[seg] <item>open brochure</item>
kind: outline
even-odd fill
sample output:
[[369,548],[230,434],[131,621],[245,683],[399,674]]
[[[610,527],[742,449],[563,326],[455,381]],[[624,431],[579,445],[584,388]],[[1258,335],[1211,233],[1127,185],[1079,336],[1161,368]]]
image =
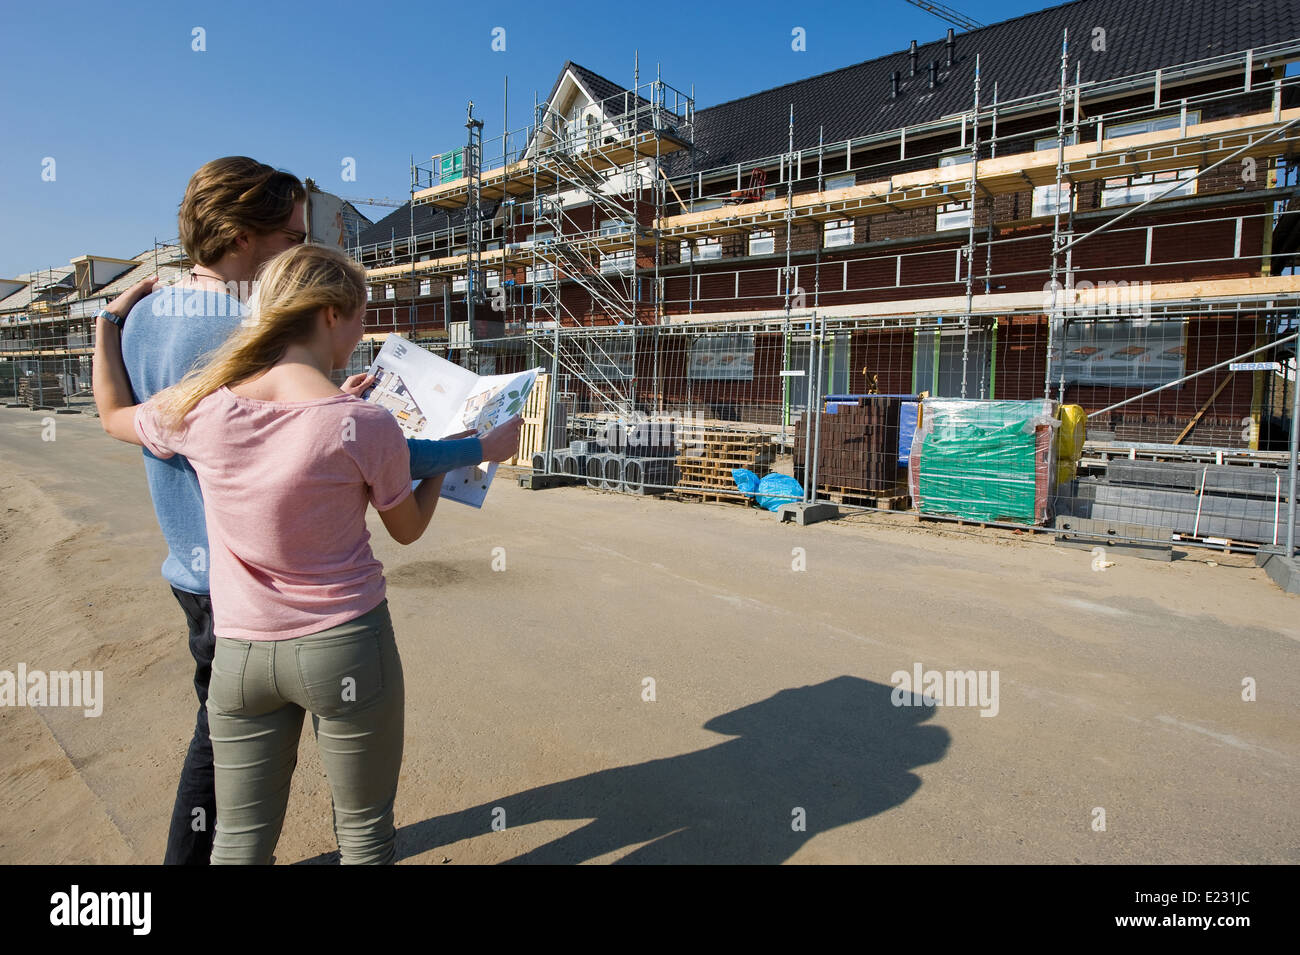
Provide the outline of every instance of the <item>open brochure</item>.
[[[522,410],[541,367],[510,375],[480,376],[394,334],[388,336],[368,371],[377,381],[363,397],[386,408],[395,416],[407,438],[443,439],[472,429],[480,439]],[[440,497],[480,508],[497,469],[497,462],[485,462],[446,474]]]

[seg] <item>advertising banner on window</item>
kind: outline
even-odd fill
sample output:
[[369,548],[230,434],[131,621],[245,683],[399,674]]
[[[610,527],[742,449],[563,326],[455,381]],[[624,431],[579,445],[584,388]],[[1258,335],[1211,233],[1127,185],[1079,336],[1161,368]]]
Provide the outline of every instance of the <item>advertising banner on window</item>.
[[754,334],[737,334],[698,338],[691,344],[688,378],[695,380],[752,380],[754,365]]
[[1065,383],[1133,388],[1142,388],[1168,383],[1186,374],[1186,321],[1137,322],[1071,320],[1062,347],[1054,347],[1050,381],[1060,382],[1062,353],[1065,365]]

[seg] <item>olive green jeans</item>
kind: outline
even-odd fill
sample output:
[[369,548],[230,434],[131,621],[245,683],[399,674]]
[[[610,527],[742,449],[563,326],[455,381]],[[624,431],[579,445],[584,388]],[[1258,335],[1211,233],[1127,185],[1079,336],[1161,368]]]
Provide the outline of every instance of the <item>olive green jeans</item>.
[[271,860],[284,821],[305,711],[311,713],[321,760],[331,788],[336,836],[343,864],[387,864],[395,860],[394,804],[403,749],[404,715],[404,681],[386,600],[365,615],[317,634],[276,641],[252,641],[217,637],[207,705],[214,758],[217,814],[211,864],[268,864]]

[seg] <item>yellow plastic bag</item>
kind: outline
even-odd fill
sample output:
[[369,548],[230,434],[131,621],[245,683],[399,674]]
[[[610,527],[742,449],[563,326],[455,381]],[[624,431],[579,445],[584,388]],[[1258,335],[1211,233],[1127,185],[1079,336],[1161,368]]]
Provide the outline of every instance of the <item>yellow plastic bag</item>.
[[1086,414],[1080,405],[1061,405],[1059,411],[1059,417],[1062,423],[1058,431],[1058,460],[1076,462],[1081,458],[1086,437]]

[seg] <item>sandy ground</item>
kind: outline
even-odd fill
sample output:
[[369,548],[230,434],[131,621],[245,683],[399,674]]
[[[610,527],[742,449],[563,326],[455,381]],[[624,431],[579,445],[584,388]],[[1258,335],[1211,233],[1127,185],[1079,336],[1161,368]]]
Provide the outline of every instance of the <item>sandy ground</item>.
[[[502,474],[482,512],[444,503],[424,539],[405,549],[389,540],[371,512],[376,553],[385,564],[407,689],[405,758],[396,810],[403,863],[586,862],[1300,862],[1300,601],[1281,593],[1248,560],[1195,551],[1169,565],[1111,555],[1115,567],[1095,572],[1090,553],[1051,546],[1048,539],[938,531],[905,518],[859,518],[801,528],[741,507],[635,498],[577,487],[526,492]],[[183,615],[157,571],[164,555],[137,450],[109,440],[92,417],[57,416],[55,441],[42,441],[42,413],[0,408],[0,555],[0,669],[102,669],[107,700],[98,719],[73,709],[0,707],[0,863],[154,863],[161,860],[174,792],[195,709]],[[334,861],[329,795],[307,722],[277,862]],[[890,674],[922,668],[999,672],[998,714],[988,719],[975,707],[893,707]],[[1257,701],[1242,701],[1242,681],[1257,680]],[[494,548],[504,548],[506,570],[492,571]],[[654,702],[643,699],[645,678],[654,679]]]

